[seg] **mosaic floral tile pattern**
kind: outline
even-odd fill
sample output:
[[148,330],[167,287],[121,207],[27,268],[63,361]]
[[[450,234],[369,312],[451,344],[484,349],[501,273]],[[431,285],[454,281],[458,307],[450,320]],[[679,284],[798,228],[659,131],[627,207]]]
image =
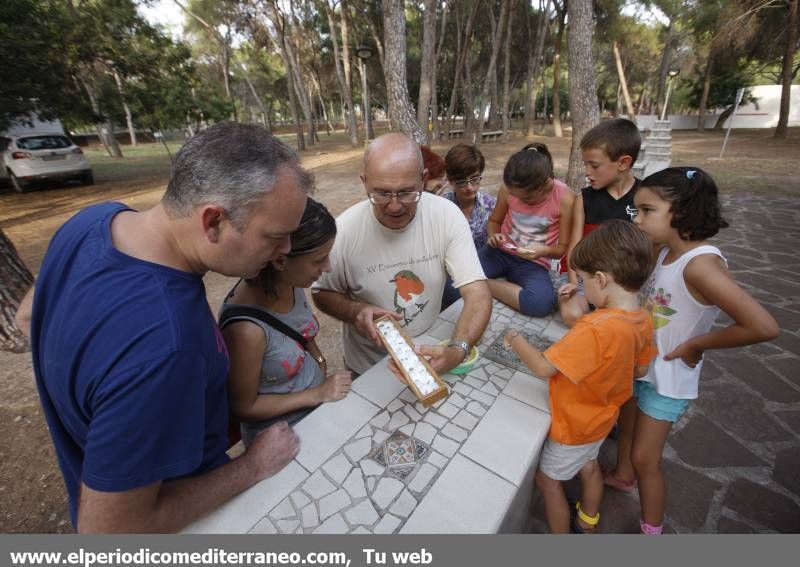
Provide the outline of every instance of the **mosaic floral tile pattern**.
[[[482,356],[466,376],[443,375],[451,389],[450,396],[428,408],[419,403],[411,390],[405,389],[319,468],[267,514],[251,531],[262,533],[395,533],[402,527],[452,458],[456,454],[510,380],[514,371],[509,367],[495,363]],[[549,329],[553,322],[547,319],[530,319],[496,302],[493,322],[484,335],[479,351],[485,352],[502,331],[510,327],[545,336],[563,334],[562,328]]]

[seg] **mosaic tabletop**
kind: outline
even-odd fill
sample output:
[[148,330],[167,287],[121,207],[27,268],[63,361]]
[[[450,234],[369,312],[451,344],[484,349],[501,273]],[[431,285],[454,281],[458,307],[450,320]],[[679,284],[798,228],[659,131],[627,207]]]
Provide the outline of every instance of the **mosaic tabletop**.
[[[481,357],[466,376],[443,375],[450,388],[450,396],[428,408],[422,405],[409,390],[389,373],[384,360],[354,382],[352,392],[343,401],[323,405],[294,427],[301,439],[301,453],[287,468],[239,496],[187,530],[191,532],[310,533],[426,533],[458,532],[483,533],[496,531],[507,520],[512,503],[521,499],[520,490],[530,490],[531,475],[550,424],[546,383],[517,369]],[[566,330],[556,320],[527,318],[497,303],[490,324],[478,348],[484,353],[507,327],[555,340]],[[414,342],[433,343],[450,337],[461,302],[444,312],[426,336],[417,338]]]

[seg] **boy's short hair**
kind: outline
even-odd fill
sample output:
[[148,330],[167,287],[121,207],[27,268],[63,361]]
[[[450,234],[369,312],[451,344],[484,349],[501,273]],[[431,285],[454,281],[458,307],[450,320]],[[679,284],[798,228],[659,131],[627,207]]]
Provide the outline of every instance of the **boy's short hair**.
[[591,274],[603,272],[610,274],[616,283],[631,292],[640,290],[650,274],[652,259],[652,245],[644,233],[631,222],[618,219],[613,219],[602,223],[599,227],[583,238],[575,247],[570,256],[570,267]]
[[580,150],[597,149],[602,149],[612,161],[616,161],[626,154],[632,158],[631,165],[636,162],[641,146],[641,137],[638,127],[631,121],[622,117],[601,122],[587,132],[582,138],[580,144]]

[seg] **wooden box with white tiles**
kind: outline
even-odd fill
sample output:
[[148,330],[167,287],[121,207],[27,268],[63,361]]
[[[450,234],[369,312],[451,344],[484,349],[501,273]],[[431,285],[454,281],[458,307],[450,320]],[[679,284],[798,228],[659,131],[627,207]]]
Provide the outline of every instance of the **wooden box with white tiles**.
[[449,393],[447,385],[439,376],[426,359],[415,352],[413,343],[393,318],[384,315],[373,322],[383,343],[394,362],[403,375],[409,387],[424,406],[429,407],[435,403],[447,397]]

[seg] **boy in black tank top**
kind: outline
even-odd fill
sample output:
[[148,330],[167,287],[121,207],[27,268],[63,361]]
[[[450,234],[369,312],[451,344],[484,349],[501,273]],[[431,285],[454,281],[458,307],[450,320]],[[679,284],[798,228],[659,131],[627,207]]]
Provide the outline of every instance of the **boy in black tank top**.
[[572,231],[569,248],[562,264],[562,271],[568,270],[568,282],[560,287],[558,294],[560,315],[567,326],[572,327],[578,319],[590,310],[590,305],[582,294],[576,273],[569,266],[568,259],[571,252],[580,240],[606,220],[617,219],[632,221],[636,215],[633,198],[640,181],[633,176],[632,167],[638,156],[641,144],[641,137],[637,126],[630,120],[619,118],[602,122],[587,132],[582,139],[580,145],[586,175],[589,186],[583,188],[574,203]]

